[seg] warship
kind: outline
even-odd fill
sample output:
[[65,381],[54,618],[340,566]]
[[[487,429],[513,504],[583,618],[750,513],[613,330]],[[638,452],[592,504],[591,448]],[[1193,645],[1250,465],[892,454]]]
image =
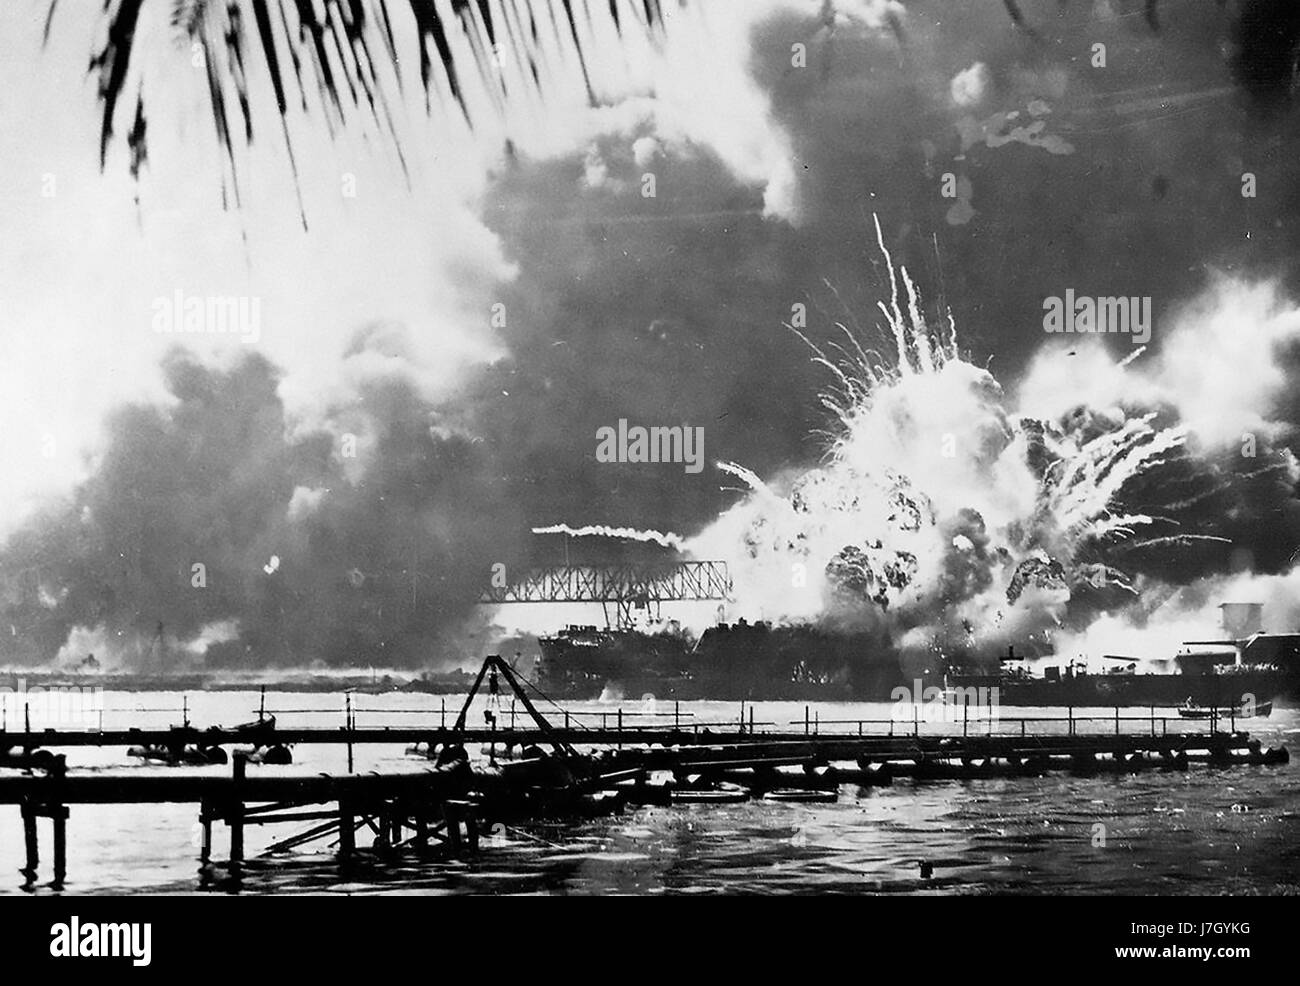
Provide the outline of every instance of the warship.
[[1012,706],[1087,707],[1112,707],[1119,706],[1228,708],[1269,705],[1279,694],[1294,698],[1300,693],[1300,633],[1270,633],[1263,631],[1261,603],[1224,603],[1220,605],[1223,635],[1217,639],[1185,641],[1171,657],[1152,659],[1110,654],[1100,656],[1108,665],[1105,671],[1094,672],[1078,659],[1052,664],[1048,658],[1029,666],[1010,648],[995,671],[951,665],[944,674],[944,688],[951,694],[969,693],[968,688],[997,689],[999,703]]
[[709,627],[697,639],[673,626],[655,633],[632,629],[603,629],[592,626],[571,626],[539,641],[541,653],[535,676],[539,688],[556,698],[592,699],[603,697],[640,698],[652,694],[656,699],[775,700],[828,701],[853,699],[864,694],[887,693],[903,679],[892,666],[883,669],[869,658],[880,642],[869,635],[830,631],[807,625],[782,626],[742,620]]
[[[889,648],[876,636],[801,624],[780,626],[743,620],[709,627],[696,639],[672,623],[656,631],[575,625],[541,639],[533,677],[538,687],[555,698],[581,699],[618,698],[832,701],[892,701],[896,689],[913,681],[896,660],[879,659]],[[994,664],[974,667],[952,664],[936,672],[949,694],[996,694],[998,702],[1011,706],[1088,707],[1193,705],[1224,708],[1300,694],[1300,633],[1266,633],[1261,624],[1262,607],[1257,604],[1222,604],[1224,636],[1220,639],[1185,642],[1170,659],[1102,654],[1108,669],[1095,673],[1078,661],[1042,659],[1029,666],[1012,650]]]

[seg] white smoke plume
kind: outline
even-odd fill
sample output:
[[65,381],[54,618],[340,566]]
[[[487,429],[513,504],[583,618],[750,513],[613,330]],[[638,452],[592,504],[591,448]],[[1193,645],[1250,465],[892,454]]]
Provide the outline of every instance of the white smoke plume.
[[604,525],[591,525],[578,528],[572,528],[564,523],[545,527],[536,527],[532,529],[532,534],[563,534],[574,537],[600,537],[619,538],[655,544],[661,547],[683,550],[686,544],[681,537],[670,532],[666,533],[652,530],[640,530],[628,527],[612,527]]

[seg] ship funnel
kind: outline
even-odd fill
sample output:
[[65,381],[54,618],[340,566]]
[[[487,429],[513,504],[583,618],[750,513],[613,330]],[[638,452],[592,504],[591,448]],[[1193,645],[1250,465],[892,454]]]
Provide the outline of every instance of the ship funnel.
[[1253,602],[1232,602],[1220,604],[1222,627],[1227,638],[1232,639],[1244,639],[1263,630],[1262,612],[1263,604]]

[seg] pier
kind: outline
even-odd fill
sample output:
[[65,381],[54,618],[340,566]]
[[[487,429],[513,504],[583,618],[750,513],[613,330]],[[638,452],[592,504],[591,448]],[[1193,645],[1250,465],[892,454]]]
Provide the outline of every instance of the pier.
[[[66,880],[66,836],[70,805],[195,803],[201,827],[200,866],[212,867],[214,822],[226,825],[229,835],[228,869],[236,875],[245,858],[245,829],[251,825],[290,824],[307,827],[270,845],[268,855],[324,840],[344,858],[357,851],[356,833],[369,828],[377,853],[404,849],[452,854],[474,851],[485,823],[615,811],[626,805],[725,802],[756,796],[777,800],[833,800],[840,785],[876,786],[902,776],[925,780],[1037,775],[1053,771],[1084,773],[1187,769],[1195,761],[1226,767],[1285,765],[1290,759],[1286,748],[1268,749],[1234,726],[1185,729],[1182,720],[1154,715],[1132,716],[1025,718],[972,721],[967,713],[947,730],[922,729],[922,722],[804,719],[780,724],[755,722],[752,707],[729,723],[683,725],[680,714],[664,725],[626,724],[620,711],[614,724],[556,726],[540,714],[512,669],[497,657],[488,658],[453,724],[357,728],[350,714],[342,728],[203,729],[190,725],[161,730],[55,730],[0,732],[0,804],[19,806],[26,852],[25,877],[34,883],[40,863],[38,821],[48,819],[52,826],[54,886]],[[234,753],[229,771],[216,767],[81,771],[68,768],[65,748],[152,745],[168,748],[250,745],[343,744],[349,748],[348,773],[322,774],[277,768],[260,775],[246,750]],[[506,682],[526,715],[525,725],[468,726],[468,711],[486,679],[491,696],[498,696],[498,678]],[[425,758],[425,766],[379,772],[352,772],[352,746],[396,743]],[[466,748],[478,744],[484,754],[475,761]]]

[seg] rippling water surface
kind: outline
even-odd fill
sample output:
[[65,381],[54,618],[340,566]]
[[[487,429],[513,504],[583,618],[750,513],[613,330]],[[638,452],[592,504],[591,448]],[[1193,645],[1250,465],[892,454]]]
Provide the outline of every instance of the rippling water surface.
[[[318,844],[288,856],[250,860],[239,884],[198,872],[196,805],[72,806],[69,827],[67,892],[78,893],[807,893],[1294,893],[1300,890],[1300,782],[1295,765],[1220,769],[1194,763],[1187,772],[1147,770],[1137,774],[914,782],[905,778],[884,789],[843,786],[835,804],[784,804],[756,800],[740,804],[637,808],[609,818],[496,829],[473,859],[453,862],[401,858],[385,864],[364,855],[344,867]],[[180,694],[104,694],[104,726],[165,726],[179,720]],[[418,695],[355,696],[358,724],[438,724],[441,698]],[[273,694],[266,699],[283,725],[342,725],[342,695]],[[52,892],[46,885],[23,890],[21,828],[17,807],[0,807],[0,893]],[[198,725],[246,721],[257,708],[257,694],[231,691],[188,696],[191,718]],[[1297,747],[1300,712],[1279,708],[1270,718],[1243,724],[1266,745]],[[299,746],[294,767],[249,767],[263,773],[345,770],[345,751],[337,747]],[[194,770],[137,765],[118,750],[72,750],[69,765],[100,770]],[[395,747],[358,747],[356,769],[417,769],[425,763]],[[888,705],[822,703],[809,712],[822,720],[889,717]],[[802,703],[756,703],[754,719],[787,728],[805,715]],[[682,703],[684,722],[736,721],[736,704]],[[250,858],[292,827],[248,828],[247,848]],[[42,882],[50,879],[48,822],[41,820]],[[223,859],[227,845],[224,826],[215,827],[215,856]],[[1063,710],[1004,710],[1004,715],[1064,715]],[[921,727],[962,732],[961,722]],[[932,878],[920,878],[921,860],[933,864]],[[447,697],[449,722],[461,699]],[[589,703],[582,708],[614,710],[618,706]],[[229,766],[202,769],[224,775]]]

